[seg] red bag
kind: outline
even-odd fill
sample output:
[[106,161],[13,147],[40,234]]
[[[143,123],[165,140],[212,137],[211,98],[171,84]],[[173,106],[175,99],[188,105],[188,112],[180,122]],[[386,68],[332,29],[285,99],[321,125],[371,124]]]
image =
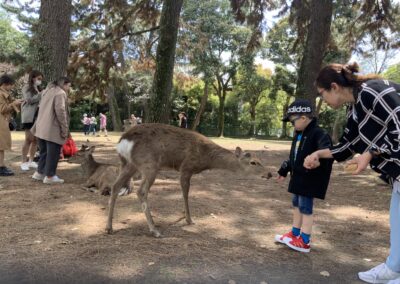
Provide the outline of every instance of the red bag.
[[74,155],[78,152],[78,150],[74,141],[73,141],[72,137],[68,137],[70,138],[67,138],[66,142],[63,146],[62,148],[62,152],[65,158],[66,157],[70,157]]

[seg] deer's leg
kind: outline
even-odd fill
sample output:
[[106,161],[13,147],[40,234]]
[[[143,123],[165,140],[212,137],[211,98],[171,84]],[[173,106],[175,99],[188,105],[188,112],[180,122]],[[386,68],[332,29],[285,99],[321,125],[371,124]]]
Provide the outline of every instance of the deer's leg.
[[124,168],[122,168],[116,181],[112,187],[111,193],[109,201],[109,210],[107,223],[106,228],[106,232],[110,234],[112,233],[112,225],[113,213],[116,200],[116,199],[121,188],[121,187],[129,181],[134,173],[135,173],[136,169],[133,165],[129,164],[126,164]]
[[161,233],[156,229],[148,204],[147,200],[148,194],[150,188],[154,182],[157,172],[150,172],[152,173],[147,173],[143,175],[142,180],[140,186],[136,192],[139,200],[140,200],[143,212],[144,212],[146,217],[150,232],[156,237],[161,237]]
[[182,190],[184,200],[185,212],[185,217],[187,224],[193,224],[193,222],[190,215],[188,200],[190,186],[190,182],[192,175],[191,173],[183,172],[182,171],[180,178],[180,182]]

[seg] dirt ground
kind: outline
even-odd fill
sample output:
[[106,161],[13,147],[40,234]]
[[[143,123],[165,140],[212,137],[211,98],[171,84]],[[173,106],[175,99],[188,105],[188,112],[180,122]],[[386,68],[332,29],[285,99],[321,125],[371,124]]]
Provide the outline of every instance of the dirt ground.
[[[19,168],[22,133],[17,131],[14,135],[13,152],[6,153],[6,161],[17,174],[13,177],[0,177],[0,240],[0,283],[247,283],[360,283],[357,279],[357,273],[384,261],[388,253],[389,237],[388,212],[390,193],[389,187],[381,183],[371,171],[356,177],[344,174],[341,165],[335,163],[329,190],[325,201],[315,201],[316,224],[312,236],[312,251],[308,254],[302,254],[291,250],[283,245],[274,243],[274,234],[287,232],[291,227],[291,197],[287,190],[287,182],[279,184],[272,180],[236,175],[223,171],[207,171],[193,177],[189,200],[194,225],[187,226],[184,221],[174,222],[182,216],[183,202],[176,171],[162,171],[149,194],[149,201],[155,221],[164,237],[157,239],[151,236],[139,203],[135,194],[118,198],[114,221],[114,235],[108,235],[104,233],[109,198],[79,189],[84,180],[79,164],[59,163],[58,175],[67,181],[62,185],[48,186],[30,179],[32,172],[22,172]],[[232,150],[238,145],[257,154],[266,166],[277,168],[288,155],[289,142],[253,140],[215,139],[217,143]],[[90,143],[98,146],[94,157],[101,161],[112,163],[119,162],[114,148],[119,136],[116,132],[108,137],[90,137]],[[76,132],[73,136],[79,146],[87,138]]]

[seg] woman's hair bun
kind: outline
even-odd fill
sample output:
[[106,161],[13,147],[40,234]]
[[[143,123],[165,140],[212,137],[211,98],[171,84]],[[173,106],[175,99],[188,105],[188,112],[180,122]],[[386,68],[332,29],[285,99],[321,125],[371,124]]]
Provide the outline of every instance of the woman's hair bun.
[[350,63],[343,66],[343,68],[344,68],[346,72],[353,73],[358,73],[359,71],[359,66],[357,62],[352,62],[354,63]]

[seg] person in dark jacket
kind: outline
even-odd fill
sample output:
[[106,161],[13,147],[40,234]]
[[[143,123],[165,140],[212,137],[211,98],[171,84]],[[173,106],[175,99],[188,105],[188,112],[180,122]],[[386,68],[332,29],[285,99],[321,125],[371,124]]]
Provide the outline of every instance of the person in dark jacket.
[[[358,74],[359,68],[357,63],[343,65],[339,64],[329,64],[320,71],[316,80],[316,85],[319,93],[327,104],[336,110],[344,105],[349,105],[347,116],[347,123],[343,134],[338,143],[329,149],[320,150],[313,153],[305,159],[304,166],[309,169],[314,169],[318,167],[320,158],[333,158],[339,162],[352,158],[348,163],[357,165],[356,169],[353,174],[358,174],[365,170],[369,164],[373,170],[384,176],[392,185],[392,192],[390,208],[390,253],[385,262],[367,271],[358,273],[359,278],[368,283],[400,283],[400,150],[400,106],[400,85],[383,79],[373,74],[363,76]],[[369,246],[364,242],[358,244]],[[356,153],[361,155],[352,157]]]
[[317,124],[317,122],[313,115],[312,107],[309,101],[298,99],[290,105],[283,121],[289,121],[293,124],[295,131],[290,153],[289,160],[284,161],[278,172],[278,181],[282,182],[290,171],[291,177],[289,184],[288,191],[293,194],[292,203],[294,208],[293,215],[293,225],[292,230],[285,234],[275,236],[275,241],[285,244],[296,251],[305,252],[310,252],[310,239],[313,222],[313,198],[324,199],[327,191],[332,167],[333,159],[326,159],[320,162],[320,166],[312,170],[307,170],[303,165],[305,157],[317,150],[329,148],[332,144],[330,136],[322,129]]

